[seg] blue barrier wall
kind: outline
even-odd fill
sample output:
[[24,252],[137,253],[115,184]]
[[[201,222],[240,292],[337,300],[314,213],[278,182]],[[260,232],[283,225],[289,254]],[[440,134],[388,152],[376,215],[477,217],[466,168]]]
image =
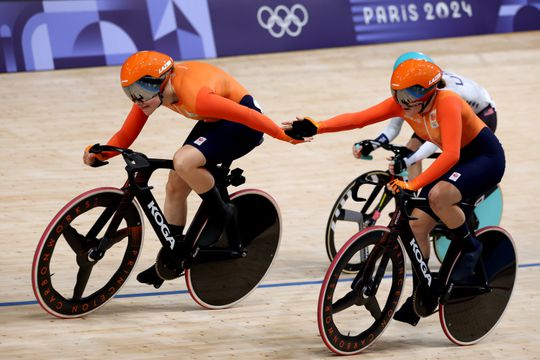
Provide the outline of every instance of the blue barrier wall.
[[0,72],[30,71],[92,66],[117,65],[136,50],[151,49],[170,54],[175,60],[208,58],[235,55],[426,39],[531,30],[540,30],[540,0],[279,0],[159,0],[44,0],[40,1],[0,1]]

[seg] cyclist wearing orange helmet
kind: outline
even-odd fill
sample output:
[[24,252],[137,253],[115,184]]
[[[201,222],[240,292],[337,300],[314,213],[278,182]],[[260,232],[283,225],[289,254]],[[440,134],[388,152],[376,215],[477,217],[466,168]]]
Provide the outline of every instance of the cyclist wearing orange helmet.
[[172,72],[174,65],[174,61],[170,56],[154,51],[142,51],[134,54],[125,61],[121,69],[121,84],[124,91],[129,98],[134,102],[144,103],[158,95],[161,103],[163,100],[162,92]]
[[[430,251],[428,235],[434,227],[437,219],[441,220],[453,233],[462,250],[462,255],[454,273],[454,282],[464,282],[471,275],[481,252],[481,244],[468,229],[464,211],[456,204],[463,200],[473,201],[499,182],[504,174],[505,158],[502,147],[495,135],[475,114],[469,105],[456,93],[438,87],[442,76],[442,70],[436,65],[428,61],[417,59],[411,59],[401,63],[394,71],[391,78],[391,87],[392,97],[364,111],[339,115],[326,121],[316,122],[311,119],[298,120],[292,123],[284,123],[287,133],[295,137],[309,137],[319,133],[333,132],[359,128],[395,117],[402,117],[420,138],[436,144],[442,151],[441,155],[424,171],[409,183],[394,179],[388,186],[394,193],[404,189],[416,191],[421,189],[419,196],[429,198],[430,209],[415,209],[411,216],[418,220],[411,221],[410,225],[426,261]],[[396,319],[415,325],[420,319],[414,311],[410,297],[403,307],[396,314]]]
[[[448,89],[453,91],[462,97],[471,107],[480,119],[495,133],[497,126],[497,114],[495,103],[486,89],[475,82],[463,76],[444,70],[441,82],[444,86],[440,85],[437,87]],[[412,179],[422,172],[422,160],[427,158],[434,153],[439,150],[437,146],[429,142],[422,139],[413,133],[411,137],[405,146],[413,152],[405,158],[393,159],[389,164],[389,169],[391,173],[399,173],[406,168],[408,174],[408,178]],[[361,141],[354,144],[352,149],[353,157],[360,158],[367,156],[379,147],[379,143],[388,143],[393,141],[399,134],[404,121],[401,117],[392,118],[389,123],[375,139],[374,141],[368,140]],[[420,52],[413,51],[404,53],[397,58],[393,66],[393,71],[403,62],[410,59],[416,59],[425,60],[429,62],[434,62],[430,57],[425,54]]]
[[[125,148],[129,147],[137,137],[151,114],[162,105],[188,118],[198,121],[182,146],[174,154],[173,161],[175,170],[169,173],[166,189],[164,212],[176,240],[182,242],[183,238],[182,232],[186,223],[188,194],[193,190],[208,204],[211,210],[209,221],[213,223],[205,227],[206,235],[217,240],[218,233],[213,229],[223,229],[232,216],[232,209],[223,202],[208,167],[239,158],[247,154],[263,141],[263,132],[278,139],[293,143],[299,142],[287,136],[281,128],[269,118],[262,114],[256,102],[244,87],[228,74],[222,70],[209,64],[194,61],[175,63],[170,56],[154,51],[141,51],[130,56],[123,64],[121,70],[121,84],[126,94],[134,103],[120,130],[114,134],[107,144]],[[138,280],[159,287],[163,282],[152,265],[149,269],[139,274]],[[113,152],[96,155],[88,152],[88,147],[83,156],[84,164],[92,165],[118,154]]]

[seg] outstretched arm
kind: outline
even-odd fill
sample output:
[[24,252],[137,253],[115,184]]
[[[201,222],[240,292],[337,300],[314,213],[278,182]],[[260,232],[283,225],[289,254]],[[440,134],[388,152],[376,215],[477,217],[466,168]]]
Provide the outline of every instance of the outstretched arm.
[[230,120],[236,122],[241,123],[253,129],[260,131],[280,140],[291,142],[293,139],[287,136],[282,129],[267,116],[254,110],[216,94],[208,88],[202,88],[197,96],[196,105],[196,111],[199,115],[213,118]]
[[393,98],[388,98],[388,99],[378,104],[360,112],[342,114],[318,123],[318,133],[335,132],[349,130],[366,126],[385,120],[392,117],[400,116],[402,112],[401,107],[395,102]]

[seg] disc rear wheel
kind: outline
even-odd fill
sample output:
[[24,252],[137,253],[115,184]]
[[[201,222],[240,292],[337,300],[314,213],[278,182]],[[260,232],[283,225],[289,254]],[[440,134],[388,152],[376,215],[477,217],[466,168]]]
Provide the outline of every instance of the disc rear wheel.
[[[236,206],[239,235],[232,231],[226,231],[217,243],[206,249],[201,249],[194,262],[186,272],[186,281],[191,296],[197,303],[206,308],[215,309],[230,307],[239,302],[250,294],[264,278],[272,264],[278,251],[281,233],[281,221],[278,208],[274,200],[267,194],[259,190],[243,190],[231,195],[231,202]],[[240,239],[241,247],[236,246]]]
[[459,345],[468,345],[476,343],[488,335],[495,327],[501,318],[510,300],[516,278],[517,262],[515,248],[512,238],[506,231],[498,227],[487,227],[478,231],[476,235],[478,240],[482,242],[483,248],[481,258],[475,272],[474,278],[470,285],[454,285],[447,297],[445,304],[440,306],[440,321],[446,336],[453,342]]

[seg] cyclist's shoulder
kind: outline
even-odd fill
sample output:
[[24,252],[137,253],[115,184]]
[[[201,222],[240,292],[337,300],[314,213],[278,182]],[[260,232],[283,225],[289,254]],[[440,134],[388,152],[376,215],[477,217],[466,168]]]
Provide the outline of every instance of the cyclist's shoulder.
[[191,75],[214,75],[218,73],[223,74],[228,74],[224,70],[219,67],[207,62],[199,61],[184,61],[175,63],[175,71],[184,72]]
[[230,82],[234,81],[234,78],[224,70],[216,66],[209,63],[198,61],[187,61],[183,62],[175,63],[176,82],[181,82],[190,84],[195,83],[205,84],[209,85],[224,81],[226,82]]
[[439,90],[437,95],[436,102],[440,103],[442,102],[443,103],[451,99],[460,99],[462,102],[463,100],[459,93],[452,89],[449,89],[445,88]]

